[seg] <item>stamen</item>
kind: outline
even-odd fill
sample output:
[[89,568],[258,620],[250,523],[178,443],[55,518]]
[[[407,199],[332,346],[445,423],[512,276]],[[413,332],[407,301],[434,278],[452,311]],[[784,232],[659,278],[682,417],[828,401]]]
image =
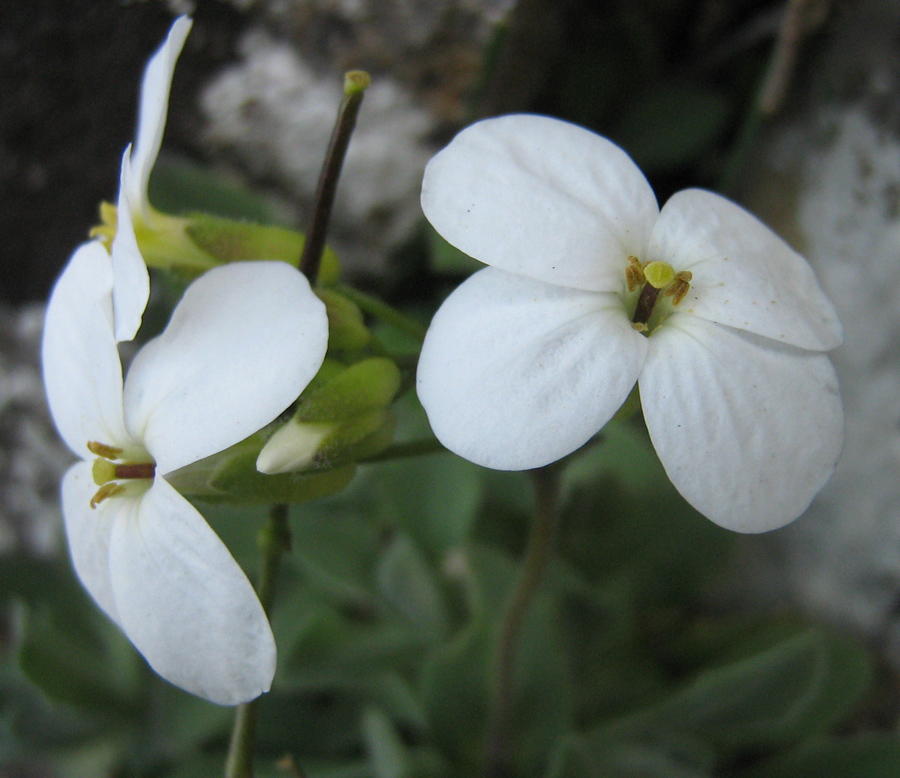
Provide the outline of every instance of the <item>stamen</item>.
[[673,282],[670,288],[665,292],[665,296],[673,298],[673,305],[677,306],[683,300],[690,288],[690,282],[692,279],[692,271],[681,271],[676,274]]
[[90,502],[91,508],[96,508],[98,504],[108,498],[121,493],[125,491],[125,487],[114,482],[110,482],[103,485],[96,493]]
[[88,450],[97,456],[110,460],[118,459],[123,452],[123,449],[94,441],[88,441],[87,446]]
[[638,258],[630,254],[627,258],[628,265],[626,267],[626,281],[629,292],[633,291],[636,287],[644,284],[646,280],[642,264]]

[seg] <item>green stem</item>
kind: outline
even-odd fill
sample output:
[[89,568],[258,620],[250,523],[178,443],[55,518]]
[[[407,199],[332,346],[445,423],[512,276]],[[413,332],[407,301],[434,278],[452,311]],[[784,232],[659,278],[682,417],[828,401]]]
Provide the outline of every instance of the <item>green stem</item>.
[[508,778],[513,775],[512,724],[516,653],[522,628],[529,609],[539,590],[552,555],[553,540],[559,514],[559,499],[561,466],[556,463],[530,472],[535,492],[535,512],[518,580],[507,605],[500,624],[496,647],[492,704],[489,715],[485,756],[485,777],[490,778]]
[[312,219],[306,236],[299,264],[299,268],[313,286],[317,278],[340,173],[364,94],[371,81],[369,75],[362,71],[351,71],[345,74],[344,94],[318,183]]
[[369,463],[389,461],[399,459],[432,454],[446,451],[445,447],[435,438],[429,438],[394,444],[379,453],[365,459],[360,463]]
[[[277,582],[280,559],[290,548],[291,542],[287,505],[273,505],[270,510],[269,521],[260,533],[259,542],[263,557],[261,574],[258,589],[258,597],[267,615],[271,612]],[[259,698],[237,707],[225,768],[225,778],[253,778],[253,759]]]
[[377,298],[353,288],[339,283],[334,289],[355,303],[361,310],[386,323],[410,335],[421,343],[424,339],[427,328],[414,318],[405,315]]

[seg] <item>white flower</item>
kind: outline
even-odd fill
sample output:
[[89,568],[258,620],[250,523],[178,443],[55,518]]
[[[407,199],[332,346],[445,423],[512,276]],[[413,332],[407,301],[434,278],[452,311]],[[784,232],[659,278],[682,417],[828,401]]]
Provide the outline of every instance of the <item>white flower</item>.
[[140,96],[137,133],[131,165],[130,177],[119,184],[126,189],[131,208],[147,223],[151,218],[151,210],[147,194],[150,175],[160,149],[166,122],[169,96],[175,65],[192,26],[192,20],[184,16],[175,19],[164,43],[148,62],[144,71]]
[[[192,26],[192,20],[183,16],[175,20],[164,43],[148,62],[143,75],[139,109],[137,136],[132,155],[132,145],[128,146],[123,155],[116,212],[116,228],[111,251],[115,273],[113,296],[116,338],[120,341],[131,340],[139,329],[143,312],[149,297],[149,276],[146,265],[139,251],[135,234],[135,224],[142,226],[150,225],[155,213],[149,204],[148,193],[149,178],[159,152],[166,122],[169,96],[175,64]],[[117,242],[124,245],[117,251]]]
[[543,117],[520,115],[482,121],[464,130],[427,165],[421,204],[430,222],[453,246],[492,266],[473,275],[445,301],[430,326],[418,366],[418,392],[437,437],[451,450],[481,466],[513,470],[541,467],[576,450],[607,424],[637,382],[649,435],[673,484],[689,502],[718,525],[745,532],[759,532],[784,525],[802,513],[833,471],[843,440],[843,417],[835,373],[825,352],[841,344],[841,325],[806,261],[751,215],[721,196],[694,188],[674,195],[660,212],[649,184],[628,156],[611,142],[574,125]]
[[299,271],[282,262],[234,263],[209,271],[189,287],[164,332],[137,352],[124,383],[112,325],[113,268],[110,256],[98,241],[79,247],[54,289],[48,306],[42,352],[45,383],[52,415],[65,442],[83,461],[72,466],[63,479],[62,500],[66,531],[75,570],[90,593],[162,677],[186,690],[220,704],[235,704],[255,698],[270,687],[277,655],[269,623],[249,581],[200,513],[167,482],[166,474],[235,444],[274,419],[296,398],[322,364],[327,344],[327,319],[324,308]]

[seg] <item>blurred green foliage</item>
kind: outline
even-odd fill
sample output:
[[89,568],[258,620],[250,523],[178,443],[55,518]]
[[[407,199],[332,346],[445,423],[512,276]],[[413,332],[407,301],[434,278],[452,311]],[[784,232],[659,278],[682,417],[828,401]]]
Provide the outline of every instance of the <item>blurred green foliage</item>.
[[[515,676],[514,741],[516,775],[552,778],[591,776],[678,776],[891,775],[900,765],[900,744],[886,737],[835,737],[873,689],[873,662],[866,650],[852,639],[784,614],[717,617],[703,603],[721,584],[734,537],[691,510],[668,483],[639,422],[613,422],[595,445],[574,460],[567,474],[557,556],[523,627]],[[493,641],[528,526],[531,499],[524,474],[486,472],[448,453],[363,467],[343,493],[291,508],[293,550],[285,559],[272,621],[280,652],[274,690],[262,700],[259,727],[259,776],[278,775],[277,762],[288,753],[310,778],[479,775],[490,688]],[[220,771],[232,712],[192,698],[155,677],[116,630],[83,595],[66,562],[12,557],[0,564],[0,593],[9,607],[7,649],[1,671],[0,751],[7,761],[39,759],[51,775],[202,776]],[[264,511],[200,507],[251,576],[258,568],[256,539]],[[863,766],[856,772],[839,772],[856,754]]]

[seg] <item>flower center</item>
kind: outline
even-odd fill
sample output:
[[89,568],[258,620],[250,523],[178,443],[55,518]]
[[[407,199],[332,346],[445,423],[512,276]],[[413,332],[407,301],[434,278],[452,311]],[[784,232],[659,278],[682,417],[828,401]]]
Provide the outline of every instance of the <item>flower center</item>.
[[110,497],[118,496],[135,489],[146,489],[155,475],[155,462],[123,460],[124,449],[93,441],[88,441],[87,448],[98,457],[93,463],[92,474],[95,484],[100,487],[91,500],[91,507],[95,508],[101,502]]
[[637,330],[648,335],[651,328],[650,323],[660,292],[663,292],[664,298],[670,298],[673,306],[679,305],[689,291],[693,273],[689,271],[675,271],[673,267],[667,263],[659,261],[641,263],[637,257],[629,255],[625,272],[628,291],[632,292],[640,287],[631,325]]

